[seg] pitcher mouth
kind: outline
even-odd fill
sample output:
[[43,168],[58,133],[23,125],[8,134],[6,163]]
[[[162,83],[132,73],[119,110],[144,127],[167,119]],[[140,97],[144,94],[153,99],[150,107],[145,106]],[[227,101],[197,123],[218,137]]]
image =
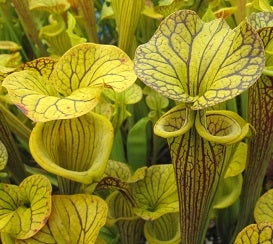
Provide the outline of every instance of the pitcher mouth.
[[159,136],[166,138],[176,137],[186,133],[194,125],[199,135],[206,140],[222,144],[230,144],[235,143],[241,140],[246,137],[250,130],[250,125],[243,120],[239,115],[233,112],[224,110],[212,110],[208,111],[204,110],[192,110],[186,107],[185,104],[179,104],[170,110],[161,117],[159,119],[156,123],[154,127],[154,133]]
[[92,182],[93,180],[98,179],[103,175],[107,161],[111,151],[113,140],[113,129],[111,124],[107,119],[100,115],[94,113],[90,113],[74,119],[53,121],[44,123],[37,123],[32,132],[30,138],[30,150],[33,157],[40,166],[46,170],[56,175],[78,182],[88,184]]
[[170,110],[162,116],[159,119],[156,123],[154,127],[154,132],[155,134],[164,138],[176,137],[185,133],[192,127],[194,123],[194,119],[195,111],[189,109],[184,105],[186,104],[179,104]]
[[243,120],[238,114],[231,111],[223,110],[218,110],[202,111],[202,110],[197,112],[197,115],[195,121],[195,126],[198,133],[201,137],[209,141],[221,144],[231,144],[236,143],[240,141],[244,138],[247,137],[250,132],[250,124]]

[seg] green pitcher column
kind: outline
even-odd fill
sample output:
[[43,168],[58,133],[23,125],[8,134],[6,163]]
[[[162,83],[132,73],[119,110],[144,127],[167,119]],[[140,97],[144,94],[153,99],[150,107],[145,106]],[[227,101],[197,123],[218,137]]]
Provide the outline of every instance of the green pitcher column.
[[175,172],[179,198],[180,212],[181,236],[182,243],[191,244],[199,244],[203,242],[206,234],[208,222],[214,198],[220,181],[239,142],[249,133],[249,125],[235,113],[228,111],[209,110],[215,105],[235,97],[254,84],[260,75],[264,66],[264,52],[262,43],[258,35],[247,22],[243,22],[233,31],[221,18],[204,24],[194,11],[182,10],[174,13],[164,19],[149,42],[137,48],[135,59],[135,70],[138,77],[148,86],[165,96],[176,101],[177,105],[159,119],[154,128],[155,134],[167,138]]

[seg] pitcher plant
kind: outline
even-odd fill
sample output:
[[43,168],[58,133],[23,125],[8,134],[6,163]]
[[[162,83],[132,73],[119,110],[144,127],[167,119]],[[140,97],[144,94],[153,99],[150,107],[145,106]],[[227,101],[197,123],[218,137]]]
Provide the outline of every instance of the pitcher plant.
[[30,149],[34,158],[40,166],[50,172],[59,176],[59,185],[62,193],[76,193],[80,191],[80,185],[74,182],[89,184],[98,181],[103,174],[111,151],[114,133],[110,121],[100,115],[90,112],[98,103],[103,87],[110,87],[116,92],[120,92],[126,89],[134,83],[136,77],[133,71],[133,63],[125,53],[117,47],[87,43],[76,46],[68,51],[58,60],[50,58],[41,58],[24,64],[18,71],[11,74],[4,80],[3,85],[8,90],[10,99],[31,119],[37,122],[30,136]]
[[[253,213],[256,202],[261,194],[263,189],[264,176],[273,152],[273,111],[272,113],[273,102],[271,94],[273,90],[272,69],[272,42],[273,16],[272,12],[264,12],[262,13],[253,13],[248,19],[249,23],[256,29],[263,42],[265,50],[265,67],[262,75],[255,84],[248,90],[248,108],[247,119],[254,127],[256,131],[256,134],[249,142],[248,158],[246,168],[244,175],[243,187],[240,204],[240,208],[238,222],[236,227],[235,234],[254,221]],[[254,190],[251,186],[255,186]]]
[[196,244],[203,243],[205,236],[214,199],[220,181],[223,176],[239,142],[250,134],[250,126],[238,115],[232,111],[210,110],[212,106],[235,97],[254,84],[261,74],[264,66],[264,52],[263,45],[258,35],[252,27],[245,21],[233,30],[221,19],[217,19],[208,23],[204,23],[195,12],[187,10],[180,10],[170,15],[162,21],[157,30],[148,43],[138,46],[135,57],[135,71],[139,79],[162,95],[174,100],[178,104],[161,117],[154,126],[154,133],[167,139],[170,150],[175,173],[179,199],[181,237],[182,243]]

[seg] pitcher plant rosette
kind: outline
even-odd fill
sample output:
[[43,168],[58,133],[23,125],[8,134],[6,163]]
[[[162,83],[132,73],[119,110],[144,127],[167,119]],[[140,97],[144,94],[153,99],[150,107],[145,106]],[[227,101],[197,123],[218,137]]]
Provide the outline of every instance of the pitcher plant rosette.
[[27,63],[10,75],[3,81],[3,85],[8,91],[10,99],[32,120],[37,122],[30,136],[30,149],[34,158],[41,167],[58,176],[60,189],[64,193],[74,193],[79,192],[79,183],[88,184],[99,180],[103,174],[111,151],[114,133],[110,121],[104,117],[91,111],[98,103],[104,87],[110,88],[115,92],[122,92],[133,84],[136,79],[133,69],[133,63],[123,51],[114,46],[85,43],[69,49],[58,61],[51,58],[40,58]]
[[263,43],[265,51],[265,65],[263,73],[256,83],[248,90],[248,111],[247,116],[248,120],[254,127],[256,132],[256,136],[251,138],[248,144],[249,149],[248,152],[246,169],[244,173],[243,189],[240,199],[240,207],[239,216],[235,232],[235,235],[243,229],[244,227],[253,222],[254,218],[253,213],[255,205],[263,190],[264,174],[265,176],[269,163],[271,157],[272,159],[273,145],[273,101],[272,97],[273,85],[273,75],[272,71],[273,65],[272,55],[273,19],[273,12],[261,12],[259,13],[252,13],[248,18],[249,22],[259,35]]
[[250,133],[250,125],[234,112],[222,110],[211,110],[212,106],[228,100],[240,94],[254,84],[261,74],[265,63],[263,44],[255,30],[245,21],[232,30],[225,21],[220,19],[205,23],[198,16],[195,12],[188,10],[181,10],[170,15],[163,20],[150,41],[137,48],[135,58],[135,71],[140,80],[160,94],[176,101],[177,105],[161,117],[155,124],[154,133],[162,137],[167,138],[176,177],[179,199],[181,235],[182,243],[193,244],[199,244],[204,242],[210,215],[217,188],[240,141]]

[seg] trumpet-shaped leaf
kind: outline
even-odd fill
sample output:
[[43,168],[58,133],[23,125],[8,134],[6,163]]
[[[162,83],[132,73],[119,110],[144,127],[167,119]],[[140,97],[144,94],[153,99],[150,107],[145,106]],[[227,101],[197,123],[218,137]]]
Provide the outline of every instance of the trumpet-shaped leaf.
[[74,33],[74,30],[76,25],[76,21],[72,14],[71,15],[68,11],[67,16],[67,26],[66,28],[66,23],[61,16],[54,16],[54,20],[53,17],[50,25],[49,25],[42,27],[39,34],[40,38],[44,38],[49,46],[48,52],[52,54],[61,56],[62,55],[71,47],[81,43],[85,43],[86,39],[79,36]]
[[95,243],[100,229],[105,224],[107,213],[107,205],[102,199],[96,196],[81,194],[74,195],[57,195],[52,197],[52,212],[47,223],[36,235],[29,239],[21,241],[17,239],[16,243],[35,244],[43,243],[50,244],[56,243],[57,244],[69,243],[73,244],[82,243]]
[[132,194],[136,198],[137,205],[134,209],[134,213],[139,216],[143,219],[148,220],[154,220],[167,213],[178,212],[178,201],[177,190],[175,182],[174,174],[172,165],[155,165],[150,167],[146,170],[144,179],[131,184]]
[[94,113],[90,113],[74,119],[52,121],[45,123],[37,123],[32,132],[30,138],[30,150],[32,155],[39,165],[48,171],[55,174],[72,180],[78,182],[89,184],[100,179],[104,172],[111,149],[113,140],[113,129],[111,124],[107,119],[100,115]]
[[177,213],[168,213],[153,221],[146,221],[144,225],[144,233],[145,237],[149,243],[150,244],[176,244],[181,243],[180,233],[179,222],[179,214]]
[[116,20],[117,30],[119,34],[118,45],[120,48],[130,55],[131,55],[132,51],[132,45],[134,40],[134,36],[137,26],[142,9],[145,1],[143,0],[133,1],[135,0],[111,0],[111,4],[113,8],[115,20]]
[[131,175],[130,168],[129,170],[128,164],[123,163],[121,162],[110,160],[109,160],[107,164],[106,171],[105,169],[104,175],[119,179],[124,181],[128,181],[130,179]]
[[254,216],[256,223],[260,224],[261,223],[269,222],[273,222],[273,191],[272,189],[268,191],[259,198],[256,204],[254,211]]
[[244,244],[263,243],[272,243],[273,229],[273,223],[263,223],[259,224],[253,224],[249,225],[242,230],[237,236],[235,240],[234,244]]
[[190,107],[195,110],[202,109],[230,99],[241,93],[253,84],[260,75],[264,66],[264,55],[262,43],[258,35],[247,22],[242,22],[236,29],[231,30],[224,20],[218,19],[205,24],[193,11],[183,10],[172,14],[162,21],[158,29],[149,42],[137,48],[135,59],[135,70],[137,75],[143,82],[163,95],[175,100],[187,103],[190,103]]
[[202,243],[205,236],[210,212],[212,207],[218,185],[220,180],[223,176],[233,154],[238,142],[248,134],[249,126],[246,122],[235,113],[228,111],[209,111],[205,113],[202,111],[195,112],[186,108],[184,104],[180,104],[175,107],[162,116],[155,125],[154,130],[156,134],[167,138],[175,171],[180,205],[181,223],[181,236],[189,241],[187,243]]
[[109,209],[107,220],[107,224],[111,226],[112,225],[121,220],[135,220],[139,217],[134,214],[132,205],[120,192],[116,191],[112,193],[107,197],[106,201],[108,205]]
[[[127,198],[128,204],[132,209],[132,206],[136,204],[135,203],[134,199],[131,194],[131,193],[128,188],[129,188],[129,184],[131,180],[131,176],[132,176],[129,168],[127,164],[121,162],[110,160],[109,160],[105,171],[104,174],[104,178],[97,184],[96,189],[96,190],[105,189],[111,189],[118,190],[123,193],[123,197]],[[112,202],[112,200],[111,199],[111,204],[115,204],[115,195]],[[117,199],[122,201],[123,200],[118,197]],[[124,210],[121,210],[121,214],[122,212]],[[119,214],[116,215],[119,216]]]
[[112,225],[116,223],[119,229],[120,235],[121,243],[140,243],[140,239],[142,234],[143,224],[144,221],[134,214],[132,202],[125,198],[124,195],[117,191],[110,194],[106,200],[109,207],[109,209],[107,221],[107,225]]
[[[244,178],[240,204],[239,216],[245,216],[238,218],[236,230],[237,233],[245,226],[253,222],[253,212],[257,201],[261,194],[262,186],[264,181],[264,177],[271,156],[273,151],[273,104],[272,94],[273,90],[273,80],[271,76],[262,75],[256,84],[251,87],[248,92],[248,120],[255,129],[256,133],[248,142],[248,154],[247,156],[248,160],[246,169],[244,173]],[[254,28],[257,28],[257,31],[261,38],[265,47],[266,55],[266,66],[263,72],[263,74],[269,73],[270,65],[270,53],[272,49],[273,25],[273,17],[272,13],[264,13],[258,14],[256,15],[251,15],[249,21]]]
[[[240,213],[244,216],[248,216],[248,218],[240,218],[238,225],[238,231],[248,224],[252,222],[252,214],[254,210],[256,202],[261,194],[262,187],[267,167],[273,151],[272,145],[273,141],[273,101],[272,97],[273,85],[273,78],[268,76],[262,75],[256,84],[248,90],[248,121],[252,124],[256,131],[256,135],[248,142],[248,160],[245,172],[241,200],[241,208]],[[252,189],[248,186],[256,186]]]
[[44,10],[52,13],[56,13],[59,14],[67,10],[70,6],[70,5],[67,0],[29,0],[29,6],[30,10]]
[[37,122],[44,122],[57,119],[66,119],[78,117],[89,112],[98,102],[103,86],[109,86],[118,93],[126,89],[134,83],[136,77],[133,71],[133,64],[129,57],[117,47],[87,43],[75,46],[68,51],[55,63],[46,59],[39,59],[30,63],[31,69],[30,71],[27,65],[22,71],[16,72],[10,75],[4,80],[3,85],[8,91],[11,99],[29,118]]
[[5,146],[0,140],[0,170],[3,170],[5,167],[7,163],[8,159],[8,154]]
[[48,179],[41,175],[34,175],[25,179],[19,186],[4,184],[0,184],[0,228],[1,232],[6,232],[15,237],[21,239],[26,239],[36,234],[46,223],[50,214],[51,210],[51,185]]

